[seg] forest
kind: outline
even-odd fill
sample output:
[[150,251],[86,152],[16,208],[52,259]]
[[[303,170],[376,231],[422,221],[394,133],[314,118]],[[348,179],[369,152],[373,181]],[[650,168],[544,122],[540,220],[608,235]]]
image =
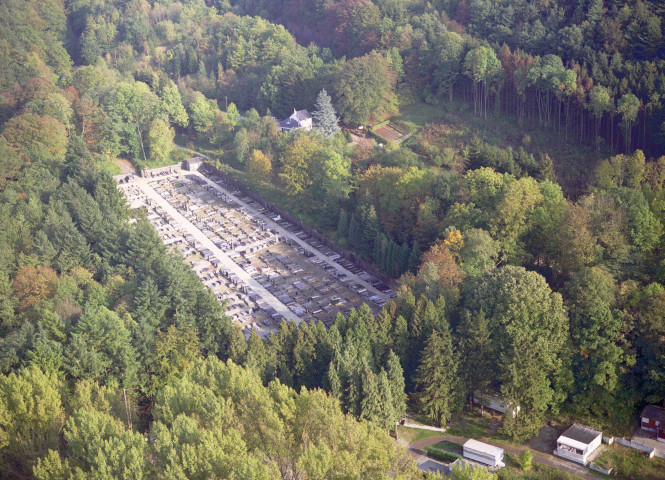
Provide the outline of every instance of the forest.
[[[665,403],[665,31],[665,6],[658,0],[432,0],[5,0],[0,7],[0,477],[21,479],[258,478],[424,478],[388,433],[408,411],[442,427],[468,408],[475,391],[499,395],[521,412],[503,417],[499,434],[522,445],[548,421],[581,422],[620,436],[629,431],[644,405]],[[337,317],[332,325],[284,322],[266,342],[253,333],[247,339],[192,270],[164,246],[144,216],[135,220],[113,178],[120,157],[140,168],[174,164],[186,157],[176,144],[204,151],[221,168],[374,265],[398,286],[398,296],[375,316],[367,306]],[[411,134],[401,142],[355,142],[345,127],[368,129],[390,119]],[[306,107],[314,115],[314,130],[279,133],[276,121]],[[482,132],[501,120],[513,125],[521,135],[497,139]],[[460,134],[450,118],[464,118],[481,127]],[[437,112],[421,120],[404,120],[405,109]],[[550,147],[557,143],[571,149],[574,166]],[[453,479],[476,478],[472,472],[453,472]]]

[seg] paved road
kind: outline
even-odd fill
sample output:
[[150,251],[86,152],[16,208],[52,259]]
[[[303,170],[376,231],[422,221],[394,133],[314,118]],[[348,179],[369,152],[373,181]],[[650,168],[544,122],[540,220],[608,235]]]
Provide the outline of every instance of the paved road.
[[[588,469],[580,465],[537,451],[532,450],[534,462],[566,472],[578,478],[589,480],[598,480],[599,476],[594,474]],[[459,444],[463,444],[470,438],[466,437],[444,435],[440,436],[431,437],[414,442],[407,447],[415,461],[422,460],[426,453],[424,448],[442,441],[451,441]],[[519,456],[523,449],[515,446],[502,444],[492,441],[483,440],[483,442],[502,448],[507,452],[515,456]]]
[[226,195],[256,217],[264,221],[270,227],[278,231],[282,236],[287,237],[291,240],[307,250],[312,252],[315,257],[334,267],[337,270],[341,271],[355,282],[361,285],[374,295],[378,295],[381,298],[390,301],[389,297],[355,274],[335,262],[318,250],[312,247],[293,233],[282,227],[269,217],[261,213],[231,193],[227,190],[198,172],[192,172],[204,180],[211,186],[222,193]]
[[241,268],[225,253],[214,244],[209,238],[187,219],[167,201],[156,192],[149,184],[149,179],[136,177],[135,182],[151,200],[160,206],[201,243],[205,247],[211,250],[216,257],[222,262],[224,267],[237,275],[239,279],[252,289],[256,293],[260,295],[267,303],[275,309],[276,313],[282,314],[285,318],[296,321],[298,324],[302,319],[292,312],[270,292]]

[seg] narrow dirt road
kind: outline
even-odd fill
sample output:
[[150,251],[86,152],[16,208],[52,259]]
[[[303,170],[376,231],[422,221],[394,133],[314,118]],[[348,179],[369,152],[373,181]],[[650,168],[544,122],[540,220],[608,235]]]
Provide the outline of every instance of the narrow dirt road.
[[120,167],[122,171],[122,174],[127,174],[132,173],[136,174],[138,173],[136,167],[129,161],[125,159],[117,158],[115,160],[114,158],[114,163]]

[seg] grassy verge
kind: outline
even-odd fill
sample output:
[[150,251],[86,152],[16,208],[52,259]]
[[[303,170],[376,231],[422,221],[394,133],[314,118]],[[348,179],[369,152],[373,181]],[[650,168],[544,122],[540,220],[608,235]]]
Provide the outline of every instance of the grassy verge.
[[112,176],[119,175],[123,173],[121,167],[112,161],[107,160],[101,157],[95,158],[95,163],[98,169],[102,172],[106,172]]
[[438,443],[432,446],[432,447],[459,455],[461,456],[463,453],[463,446],[457,443],[445,440]]
[[439,436],[443,435],[441,432],[419,429],[408,427],[402,426],[398,426],[397,429],[398,434],[398,438],[402,439],[410,444],[423,439]]
[[630,448],[613,445],[607,447],[594,462],[597,465],[606,469],[612,468],[618,478],[623,479],[633,478],[637,480],[652,480],[665,479],[665,459],[661,459],[657,457],[650,459],[642,452]]
[[454,462],[454,461],[462,458],[462,455],[438,448],[435,446],[430,446],[425,448],[428,456],[437,460],[445,462]]
[[499,480],[573,480],[578,478],[567,473],[541,464],[535,463],[530,471],[526,472],[521,468],[516,458],[507,452],[504,457],[504,462],[507,466],[502,468],[497,472]]

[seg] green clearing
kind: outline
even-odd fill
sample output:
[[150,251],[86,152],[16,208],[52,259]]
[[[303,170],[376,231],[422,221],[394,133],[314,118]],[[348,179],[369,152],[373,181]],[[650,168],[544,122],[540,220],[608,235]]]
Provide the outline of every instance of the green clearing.
[[445,112],[443,106],[436,106],[424,103],[418,102],[408,105],[400,106],[398,115],[394,116],[391,120],[411,123],[419,127],[421,127],[428,123],[430,123],[442,118]]
[[579,478],[562,471],[540,464],[534,462],[533,467],[529,472],[525,472],[520,466],[517,458],[507,452],[504,456],[504,461],[506,467],[499,469],[497,473],[500,480],[573,480]]
[[559,181],[568,195],[576,196],[580,195],[592,177],[595,168],[602,159],[609,157],[611,153],[605,149],[596,150],[594,146],[585,144],[578,144],[572,135],[566,140],[564,136],[560,136],[552,129],[547,129],[536,126],[519,126],[515,118],[503,115],[492,116],[487,119],[474,115],[473,110],[469,105],[460,101],[436,106],[422,103],[401,106],[398,114],[390,119],[397,125],[409,126],[413,134],[409,141],[414,138],[419,128],[434,121],[442,122],[449,127],[448,139],[452,148],[460,149],[471,142],[474,136],[489,144],[500,147],[512,146],[515,150],[521,146],[534,155],[548,154],[552,160]]
[[151,169],[183,162],[192,155],[190,153],[174,146],[168,157],[160,161],[153,161],[149,160],[145,161],[134,161],[133,163],[140,169]]
[[457,443],[446,440],[439,442],[432,446],[438,449],[443,450],[460,455],[464,454],[463,453],[463,446]]
[[464,412],[455,416],[451,422],[450,428],[446,431],[446,435],[470,437],[471,438],[489,438],[489,429],[491,421],[491,418],[487,416],[482,416],[474,411],[475,412]]
[[410,444],[423,439],[435,437],[445,435],[440,432],[428,430],[414,428],[402,426],[397,426],[398,438],[403,440]]
[[593,463],[605,469],[613,468],[612,476],[616,473],[616,477],[621,479],[652,480],[665,479],[665,459],[661,459],[657,457],[650,459],[642,452],[626,447],[612,445],[607,447]]
[[95,163],[100,172],[105,172],[112,176],[119,175],[123,173],[121,167],[112,161],[110,161],[101,157],[97,157],[95,160]]

